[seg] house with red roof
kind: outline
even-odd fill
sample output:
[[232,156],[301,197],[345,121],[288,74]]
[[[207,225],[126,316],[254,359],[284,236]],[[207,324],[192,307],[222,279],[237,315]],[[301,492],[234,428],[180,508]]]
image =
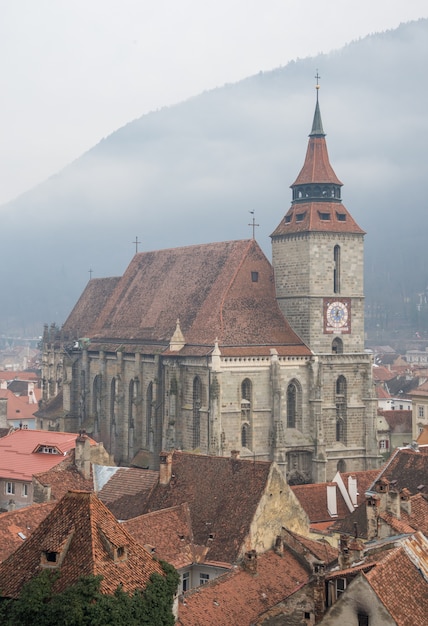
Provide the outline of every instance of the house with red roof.
[[[86,436],[73,433],[19,429],[11,432],[4,437],[0,438],[0,508],[6,510],[27,506],[34,501],[35,491],[37,480],[33,482],[34,476],[42,476],[61,463],[76,450],[80,453],[78,461],[80,470],[89,478],[90,474],[90,453],[86,454],[85,450],[92,447],[100,459],[103,454],[108,458],[102,446]],[[88,457],[85,461],[84,455]]]
[[[341,626],[354,624],[360,626],[380,625],[385,626],[425,626],[427,622],[428,608],[428,539],[421,533],[417,533],[398,541],[396,546],[380,555],[377,560],[332,573],[327,579],[327,584],[338,591],[334,603],[319,623],[323,626]],[[353,578],[349,578],[353,572]]]
[[93,492],[72,491],[67,493],[31,534],[9,557],[0,564],[1,591],[2,597],[17,598],[24,584],[45,569],[61,573],[52,586],[54,593],[60,592],[78,581],[81,576],[96,575],[102,576],[100,589],[102,593],[113,594],[119,585],[126,592],[145,589],[153,573],[165,575],[159,562],[124,529]]

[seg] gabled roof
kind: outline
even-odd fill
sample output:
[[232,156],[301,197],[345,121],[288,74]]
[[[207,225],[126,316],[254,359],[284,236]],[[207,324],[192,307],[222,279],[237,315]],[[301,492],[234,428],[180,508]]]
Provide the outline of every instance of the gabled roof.
[[[13,480],[30,481],[33,475],[47,471],[64,460],[64,456],[71,450],[75,448],[77,434],[64,432],[24,429],[17,429],[4,437],[0,438],[0,477]],[[57,450],[57,454],[45,453],[36,451],[42,446]],[[91,446],[97,443],[91,439]]]
[[393,433],[412,433],[412,410],[383,410],[381,413],[385,418],[390,428]]
[[112,595],[119,584],[127,592],[145,588],[153,572],[163,574],[162,568],[140,544],[133,539],[93,493],[72,491],[65,496],[24,543],[0,565],[0,575],[3,597],[17,597],[24,583],[28,581],[46,567],[59,570],[61,575],[54,584],[54,592],[59,592],[76,582],[81,576],[94,575],[102,575],[101,592]]
[[50,500],[58,502],[69,490],[76,490],[93,491],[93,480],[84,478],[75,465],[74,456],[74,450],[72,450],[61,462],[45,472],[38,473],[33,475],[33,479],[42,485],[50,487]]
[[[337,519],[342,519],[350,512],[336,483],[331,483],[326,483],[308,484],[293,486],[291,488],[293,492],[298,499],[308,516],[311,526],[318,523],[328,521],[332,522]],[[327,488],[328,486],[332,487],[335,491],[336,502],[337,506],[337,515],[331,515],[328,509]]]
[[411,398],[415,397],[419,397],[428,399],[428,380],[427,380],[416,388],[408,392],[408,394]]
[[141,499],[145,498],[159,480],[159,472],[153,470],[133,468],[113,468],[116,470],[98,492],[98,496],[102,502],[108,506],[117,519],[129,519],[129,513],[127,509],[127,505],[130,496],[135,496]]
[[167,485],[157,484],[148,499],[143,512],[150,512],[188,502],[191,515],[195,543],[202,546],[209,546],[209,561],[234,562],[250,529],[257,508],[267,486],[273,464],[269,462],[192,454],[175,451],[172,456],[171,479]]
[[425,626],[427,621],[428,607],[428,541],[420,532],[403,541],[400,547],[392,551],[368,573],[364,575],[370,585],[393,618],[398,626]]
[[[407,488],[412,496],[423,491],[427,492],[428,482],[428,446],[419,446],[418,451],[411,447],[401,448],[397,449],[379,473],[378,479],[387,479],[391,484],[394,480],[394,487],[399,490]],[[374,482],[369,489],[371,492],[374,488]]]
[[283,347],[282,352],[295,355],[309,355],[310,351],[295,334],[282,314],[276,301],[272,266],[254,239],[191,246],[136,254],[108,297],[95,306],[88,286],[64,326],[64,331],[71,332],[79,327],[86,336],[91,338],[91,345],[106,342],[113,347],[122,343],[129,345],[137,343],[150,345],[151,350],[168,351],[170,341],[176,329],[178,319],[186,344],[187,353],[204,345],[203,355],[211,352],[217,337],[220,346],[263,346],[265,354],[269,354],[269,347]]
[[107,278],[96,278],[89,281],[77,302],[68,317],[63,326],[63,332],[73,332],[75,336],[81,338],[87,336],[94,322],[102,312],[103,308],[111,295],[120,279],[120,277],[109,277]]
[[178,506],[160,510],[125,521],[121,524],[140,544],[153,551],[155,556],[170,563],[177,569],[189,566],[203,559],[208,549],[204,547],[199,551],[194,544],[189,507],[186,503]]
[[204,624],[212,624],[218,626],[226,626],[242,624],[255,624],[262,613],[284,600],[308,583],[309,577],[307,570],[289,553],[284,557],[270,551],[256,557],[257,574],[251,573],[243,567],[239,567],[228,573],[217,578],[210,583],[186,594],[184,602],[179,602],[177,624],[184,626],[200,626]]
[[375,382],[386,382],[395,378],[397,374],[386,367],[382,366],[373,366],[372,370],[373,378]]
[[6,399],[7,403],[7,420],[26,420],[34,418],[34,414],[38,409],[38,401],[41,396],[41,392],[38,388],[34,390],[34,398],[29,396],[16,396],[11,389],[0,389],[0,398]]
[[0,513],[0,563],[6,559],[11,554],[31,535],[41,522],[53,509],[56,503],[50,502],[48,503],[36,504],[12,511],[3,513]]

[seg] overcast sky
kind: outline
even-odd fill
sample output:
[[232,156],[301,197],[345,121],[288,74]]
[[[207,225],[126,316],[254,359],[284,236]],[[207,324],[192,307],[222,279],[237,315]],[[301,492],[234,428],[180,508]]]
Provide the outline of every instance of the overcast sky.
[[368,34],[397,27],[400,23],[428,16],[428,3],[423,0],[193,0],[30,0],[0,0],[0,203],[8,201],[58,171],[115,130],[146,113],[175,103],[209,89],[287,64],[291,60],[327,52]]

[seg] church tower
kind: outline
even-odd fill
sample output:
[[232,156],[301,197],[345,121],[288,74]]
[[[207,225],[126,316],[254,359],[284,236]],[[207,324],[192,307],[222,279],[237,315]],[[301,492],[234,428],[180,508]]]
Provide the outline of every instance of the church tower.
[[[307,408],[313,441],[312,480],[319,482],[332,479],[336,471],[356,471],[377,467],[379,460],[376,448],[375,431],[376,401],[373,389],[371,356],[364,352],[364,297],[363,288],[364,254],[363,249],[364,233],[344,206],[341,199],[341,183],[330,164],[320,110],[317,85],[316,106],[304,164],[293,185],[291,207],[271,236],[277,301],[282,311],[294,330],[312,351],[313,355],[309,367]],[[294,450],[295,457],[300,453]]]
[[314,117],[304,164],[295,182],[291,185],[292,193],[291,207],[272,235],[272,249],[277,299],[281,309],[295,331],[314,353],[351,352],[362,352],[364,348],[363,242],[364,233],[341,202],[341,183],[330,164],[318,101],[319,85],[317,85],[317,97]]

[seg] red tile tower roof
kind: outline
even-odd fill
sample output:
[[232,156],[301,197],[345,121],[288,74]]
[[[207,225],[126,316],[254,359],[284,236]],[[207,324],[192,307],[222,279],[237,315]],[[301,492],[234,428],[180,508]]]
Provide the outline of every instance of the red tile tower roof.
[[341,202],[341,191],[342,183],[337,177],[330,163],[321,118],[317,90],[317,99],[313,123],[304,164],[296,180],[291,186],[293,193],[292,206],[273,233],[272,237],[311,231],[362,234],[364,233]]

